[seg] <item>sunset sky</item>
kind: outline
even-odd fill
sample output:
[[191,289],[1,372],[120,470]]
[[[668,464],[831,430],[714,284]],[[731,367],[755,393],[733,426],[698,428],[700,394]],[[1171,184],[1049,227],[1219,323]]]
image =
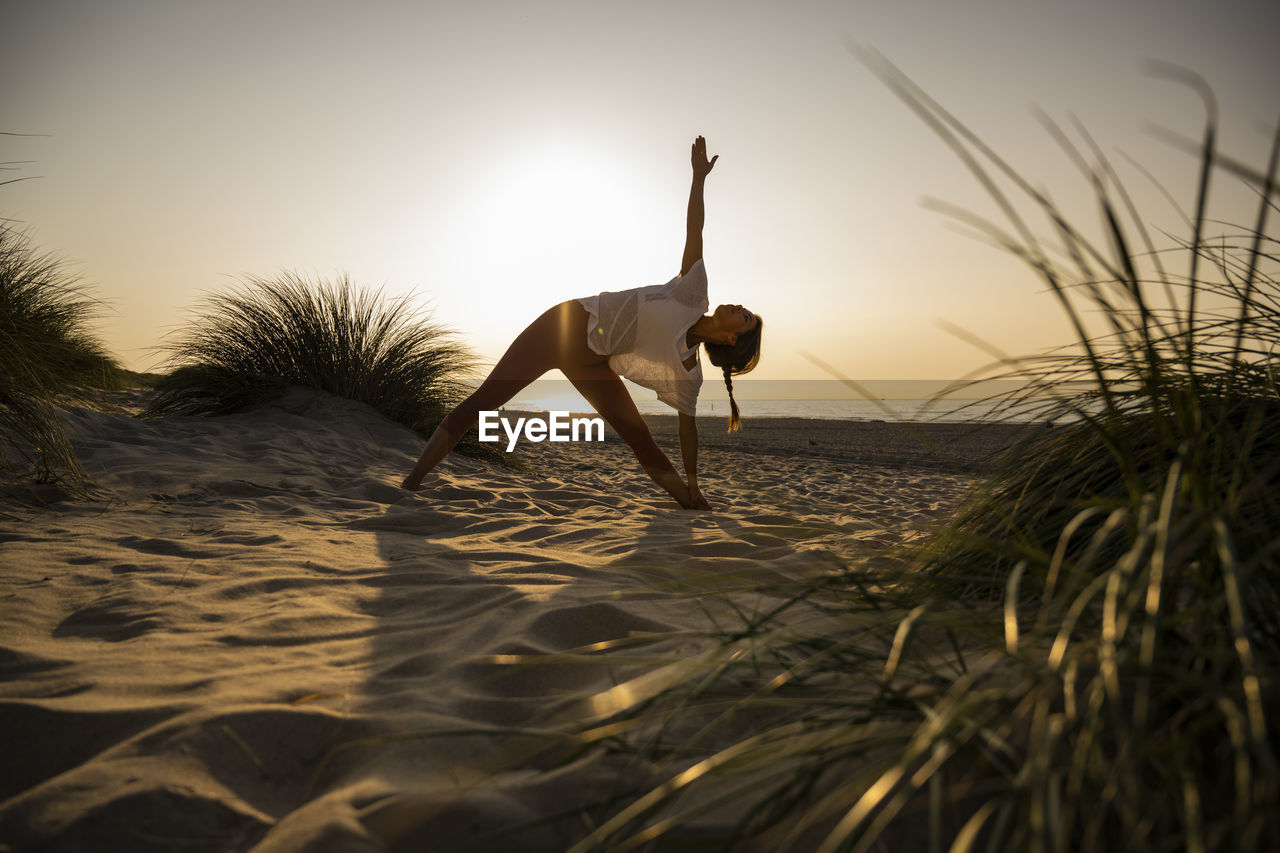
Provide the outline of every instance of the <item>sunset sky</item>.
[[[1040,283],[1016,261],[956,230],[920,203],[929,195],[990,215],[993,209],[959,161],[849,50],[850,42],[880,51],[1088,225],[1097,218],[1082,179],[1032,116],[1033,104],[1064,122],[1075,114],[1116,161],[1150,223],[1178,231],[1179,215],[1117,152],[1139,159],[1184,205],[1190,202],[1196,163],[1146,131],[1151,122],[1197,137],[1204,117],[1194,92],[1143,72],[1145,58],[1176,62],[1205,76],[1221,100],[1223,150],[1262,165],[1280,109],[1280,3],[1185,0],[914,2],[361,2],[126,0],[9,0],[0,19],[0,131],[41,136],[0,136],[0,161],[33,161],[0,177],[39,176],[0,188],[0,215],[23,222],[39,247],[57,253],[111,306],[101,328],[110,347],[134,369],[155,368],[154,348],[202,298],[244,277],[292,270],[414,293],[489,362],[542,309],[567,298],[665,281],[677,272],[683,247],[689,144],[700,133],[720,159],[708,181],[705,254],[713,302],[740,302],[766,318],[762,379],[821,378],[800,351],[812,352],[852,376],[876,379],[949,378],[981,366],[990,357],[941,329],[939,320],[955,324],[1016,355],[1067,341],[1066,326]],[[1250,222],[1255,202],[1224,179],[1212,214]]]

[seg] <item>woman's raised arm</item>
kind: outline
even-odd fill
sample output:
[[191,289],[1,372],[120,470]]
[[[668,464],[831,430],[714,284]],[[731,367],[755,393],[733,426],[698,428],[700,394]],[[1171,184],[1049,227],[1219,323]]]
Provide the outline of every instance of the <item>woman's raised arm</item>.
[[680,274],[685,276],[693,264],[703,255],[702,234],[705,216],[703,193],[705,179],[718,159],[717,154],[708,161],[705,138],[698,136],[692,146],[691,161],[693,175],[688,205],[686,241]]

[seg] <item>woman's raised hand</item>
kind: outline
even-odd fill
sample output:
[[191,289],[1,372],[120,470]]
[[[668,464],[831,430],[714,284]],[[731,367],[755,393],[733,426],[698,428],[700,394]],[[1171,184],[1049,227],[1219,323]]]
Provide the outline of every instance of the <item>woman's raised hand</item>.
[[691,157],[691,162],[694,175],[700,177],[705,177],[713,168],[718,156],[713,156],[708,162],[706,144],[704,137],[698,136],[692,146]]

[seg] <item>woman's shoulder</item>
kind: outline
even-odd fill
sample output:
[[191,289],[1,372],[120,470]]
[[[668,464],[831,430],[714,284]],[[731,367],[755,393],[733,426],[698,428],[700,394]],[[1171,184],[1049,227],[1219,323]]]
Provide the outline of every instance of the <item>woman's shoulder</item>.
[[676,274],[675,276],[665,283],[665,286],[673,286],[683,283],[688,283],[699,280],[705,281],[707,277],[705,267],[705,263],[703,258],[699,258],[692,263],[688,270]]
[[674,298],[679,302],[688,306],[703,309],[707,306],[707,276],[703,259],[699,258],[691,266],[688,271],[672,280],[670,284]]

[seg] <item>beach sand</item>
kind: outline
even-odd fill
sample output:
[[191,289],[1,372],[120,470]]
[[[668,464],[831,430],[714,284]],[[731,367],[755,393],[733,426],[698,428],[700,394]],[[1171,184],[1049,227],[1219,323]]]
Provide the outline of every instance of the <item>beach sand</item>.
[[[422,447],[420,437],[355,403],[297,389],[278,403],[240,416],[142,421],[123,411],[67,410],[78,453],[104,493],[92,500],[60,500],[56,487],[10,490],[0,508],[0,850],[248,851],[563,850],[586,830],[577,808],[644,781],[649,770],[634,759],[597,749],[575,759],[570,741],[544,735],[608,717],[644,672],[714,647],[715,637],[799,583],[922,537],[954,508],[989,452],[1014,438],[1020,428],[756,419],[728,436],[722,419],[701,419],[700,483],[715,512],[683,512],[643,474],[628,449],[611,433],[603,443],[521,444],[519,472],[452,454],[421,494],[397,486]],[[680,468],[674,417],[654,417],[654,434]],[[499,839],[487,834],[554,815],[565,816]],[[52,501],[43,507],[14,502],[25,494]]]

